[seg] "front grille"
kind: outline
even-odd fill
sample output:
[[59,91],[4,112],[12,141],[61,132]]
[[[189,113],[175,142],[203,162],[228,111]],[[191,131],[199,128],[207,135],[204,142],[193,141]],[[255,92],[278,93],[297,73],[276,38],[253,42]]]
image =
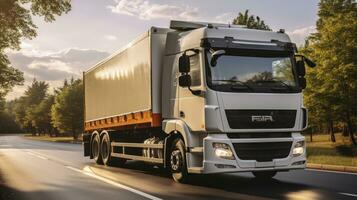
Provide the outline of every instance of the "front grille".
[[289,138],[291,137],[291,133],[289,132],[264,132],[262,133],[227,133],[228,138],[234,139],[251,138]]
[[261,162],[271,161],[274,159],[282,158],[286,158],[289,155],[292,143],[293,142],[266,142],[262,143],[234,143],[233,145],[236,153],[240,160],[255,160]]
[[[286,128],[293,128],[295,124],[296,114],[296,110],[225,110],[229,126],[233,129],[265,129]],[[253,120],[254,116],[256,118],[261,118],[268,117],[268,120]]]

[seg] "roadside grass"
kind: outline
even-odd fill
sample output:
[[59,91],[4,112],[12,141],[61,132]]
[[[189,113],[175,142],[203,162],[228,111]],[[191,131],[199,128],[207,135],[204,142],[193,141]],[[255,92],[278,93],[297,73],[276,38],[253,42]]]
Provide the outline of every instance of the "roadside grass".
[[27,137],[25,138],[30,139],[42,141],[56,142],[69,143],[81,143],[81,139],[80,137],[76,140],[75,141],[73,137],[64,136],[52,137],[48,135],[34,136],[31,134],[25,134],[24,137]]
[[341,133],[335,134],[336,139],[335,143],[331,142],[328,134],[314,135],[313,138],[313,142],[310,142],[310,138],[308,135],[306,136],[307,146],[307,153],[308,163],[321,164],[335,165],[348,166],[352,166],[357,167],[357,146],[353,146],[350,141],[348,137],[343,137]]

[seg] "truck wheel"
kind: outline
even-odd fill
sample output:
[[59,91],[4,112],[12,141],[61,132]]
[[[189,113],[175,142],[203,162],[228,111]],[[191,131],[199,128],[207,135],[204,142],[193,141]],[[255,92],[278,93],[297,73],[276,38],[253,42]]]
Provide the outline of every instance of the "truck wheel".
[[110,138],[108,134],[104,134],[102,138],[101,145],[101,149],[100,151],[101,155],[104,165],[105,165],[109,166],[113,164],[113,158],[111,156],[111,143]]
[[91,147],[92,153],[94,159],[97,164],[103,164],[103,162],[100,151],[100,138],[98,134],[95,134],[95,136],[93,138]]
[[254,176],[258,179],[265,180],[269,180],[273,178],[277,173],[276,171],[255,171],[253,172],[252,172]]
[[175,181],[180,183],[184,183],[188,181],[188,177],[189,175],[187,171],[187,167],[185,153],[186,155],[184,142],[179,138],[178,138],[173,141],[172,146],[170,152],[170,164],[169,162],[170,169],[172,176]]
[[114,166],[112,165],[118,166],[122,166],[126,163],[126,159],[113,157],[111,155],[112,149],[111,145],[111,141],[110,137],[107,133],[103,135],[101,145],[101,155],[103,162],[106,166]]

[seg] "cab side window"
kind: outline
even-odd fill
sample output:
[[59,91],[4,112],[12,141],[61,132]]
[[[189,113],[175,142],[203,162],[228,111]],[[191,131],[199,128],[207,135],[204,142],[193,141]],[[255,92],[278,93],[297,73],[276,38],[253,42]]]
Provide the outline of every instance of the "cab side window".
[[191,56],[190,57],[190,68],[191,82],[191,86],[200,86],[201,84],[201,72],[199,58],[199,54],[195,54]]

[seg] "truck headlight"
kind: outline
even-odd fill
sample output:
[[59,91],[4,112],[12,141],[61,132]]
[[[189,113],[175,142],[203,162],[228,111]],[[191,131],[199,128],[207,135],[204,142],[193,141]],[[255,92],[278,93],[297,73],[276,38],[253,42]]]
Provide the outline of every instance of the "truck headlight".
[[224,159],[235,160],[235,158],[231,149],[229,145],[224,143],[213,143],[213,145],[214,151],[216,156]]
[[293,149],[293,156],[299,156],[303,154],[304,152],[304,141],[300,141],[296,143]]

